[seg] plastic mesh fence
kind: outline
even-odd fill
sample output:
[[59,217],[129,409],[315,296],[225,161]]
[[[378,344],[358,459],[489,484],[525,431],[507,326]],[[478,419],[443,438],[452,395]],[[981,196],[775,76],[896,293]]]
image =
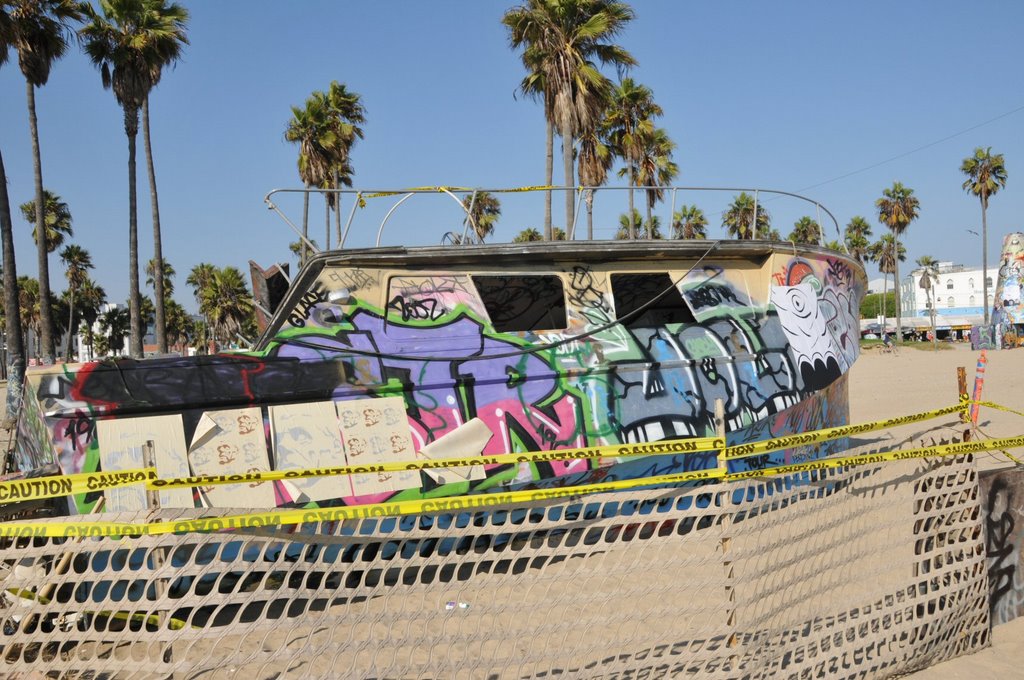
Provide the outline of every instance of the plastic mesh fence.
[[[668,677],[735,678],[883,678],[914,670],[988,644],[987,580],[977,481],[972,458],[916,461],[684,489],[645,490],[485,511],[313,524],[249,531],[125,538],[8,539],[0,552],[3,595],[0,675],[10,678],[31,670],[62,678],[269,678],[292,677],[427,678]],[[144,519],[194,517],[199,510],[155,512]],[[140,517],[109,513],[96,519],[132,522]]]

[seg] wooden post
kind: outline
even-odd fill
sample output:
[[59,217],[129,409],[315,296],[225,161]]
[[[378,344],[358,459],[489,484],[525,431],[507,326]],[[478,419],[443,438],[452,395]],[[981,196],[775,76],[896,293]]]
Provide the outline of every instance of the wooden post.
[[[148,439],[142,449],[143,457],[143,467],[156,469],[155,452],[155,442]],[[147,505],[151,521],[158,521],[154,516],[160,507],[158,491],[146,488]],[[166,561],[167,548],[151,548],[150,553],[151,568],[155,571],[163,567]],[[168,588],[168,583],[166,579],[156,579],[153,584],[155,599],[159,600],[163,598]],[[157,626],[162,628],[164,620],[163,612],[157,611],[153,613],[157,621]],[[165,661],[169,660],[170,646],[165,651]]]
[[[736,596],[734,583],[735,573],[731,552],[731,493],[724,479],[720,483],[721,489],[718,494],[722,513],[722,537],[720,542],[725,580],[726,600],[727,598],[726,621],[728,632],[726,639],[726,646],[731,649],[738,645],[738,639],[735,631],[736,625]],[[724,400],[715,399],[715,426],[716,436],[724,441],[726,436],[725,413]],[[728,473],[728,461],[723,459],[721,450],[718,454],[718,468],[724,473]],[[730,670],[737,671],[738,655],[732,652],[729,656]]]
[[[969,398],[967,385],[966,368],[962,366],[957,368],[958,396],[961,403],[965,403]],[[969,419],[967,410],[960,411],[960,421],[965,424]],[[968,427],[963,434],[963,441],[968,442],[971,438],[971,432]]]

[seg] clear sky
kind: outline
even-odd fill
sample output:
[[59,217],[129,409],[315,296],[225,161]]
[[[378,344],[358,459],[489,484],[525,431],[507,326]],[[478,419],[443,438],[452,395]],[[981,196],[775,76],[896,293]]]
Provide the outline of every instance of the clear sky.
[[[680,185],[765,187],[800,192],[828,206],[843,227],[855,214],[867,217],[880,236],[874,202],[895,179],[911,187],[921,202],[921,216],[906,233],[907,272],[922,254],[978,267],[981,263],[980,218],[980,203],[961,189],[960,161],[981,145],[1005,156],[1009,179],[1006,189],[992,199],[988,215],[990,264],[996,260],[1003,234],[1024,228],[1024,3],[1005,0],[868,2],[693,2],[650,0],[633,3],[638,17],[618,41],[640,61],[630,75],[652,89],[665,114],[660,123],[676,143]],[[271,188],[298,187],[296,148],[282,138],[292,107],[336,79],[361,95],[367,111],[365,137],[352,152],[356,187],[387,188],[428,185],[503,187],[544,183],[544,124],[539,104],[513,95],[524,72],[499,20],[513,0],[398,2],[188,0],[190,47],[151,96],[153,138],[166,257],[177,270],[175,299],[195,309],[184,278],[199,261],[242,268],[250,258],[265,266],[292,258],[286,246],[296,238],[261,200]],[[111,302],[127,299],[127,145],[120,108],[86,57],[74,47],[37,95],[45,186],[67,201],[74,217],[74,241],[90,251]],[[14,55],[0,71],[0,142],[15,206],[32,198],[32,162],[23,81]],[[443,232],[458,225],[458,214],[433,207],[407,210],[384,235],[383,244],[436,244]],[[529,215],[510,197],[492,242],[542,224],[541,203]],[[140,140],[138,165],[140,262],[152,257],[149,193]],[[37,274],[30,227],[15,208],[19,274]],[[709,214],[711,238],[724,236],[719,214],[731,195],[717,199],[692,197]],[[786,236],[795,218],[781,202],[768,204],[776,228]],[[377,224],[357,219],[351,246],[372,245]],[[294,197],[279,202],[291,219],[301,221],[301,203]],[[64,287],[62,268],[53,254],[50,280],[57,291]]]

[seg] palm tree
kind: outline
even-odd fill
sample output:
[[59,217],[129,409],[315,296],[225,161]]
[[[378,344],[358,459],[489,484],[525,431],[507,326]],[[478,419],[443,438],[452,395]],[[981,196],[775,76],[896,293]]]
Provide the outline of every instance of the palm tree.
[[89,253],[83,248],[74,244],[69,244],[60,252],[60,257],[65,269],[66,276],[68,283],[69,305],[69,318],[67,338],[64,355],[70,362],[72,339],[76,334],[76,327],[74,323],[75,295],[88,277],[88,270],[94,267]]
[[867,262],[871,261],[868,255],[870,244],[869,238],[872,234],[872,230],[867,220],[860,216],[854,216],[846,226],[844,240],[848,253],[862,266]]
[[[8,387],[3,427],[10,429],[19,416],[26,361],[20,313],[5,313],[5,323],[8,364],[7,371]],[[4,305],[4,310],[18,310],[18,281],[14,243],[12,214],[7,186],[6,169],[0,152],[0,240],[2,244]],[[5,5],[0,4],[0,67],[6,62],[14,37],[13,22]]]
[[637,186],[636,169],[645,144],[645,137],[653,131],[653,119],[663,114],[661,107],[654,102],[652,89],[637,83],[630,78],[623,78],[612,92],[612,100],[603,123],[603,127],[614,153],[624,159],[629,177],[628,208],[627,214],[632,214],[634,207],[633,186]]
[[755,201],[754,197],[742,191],[734,200],[723,216],[722,226],[726,228],[728,235],[733,238],[746,239],[760,238],[773,235],[770,230],[770,216],[760,203],[756,203],[756,221],[755,217]]
[[[64,242],[65,238],[73,236],[72,217],[68,205],[57,195],[48,190],[44,190],[44,218],[43,222],[46,239],[45,247],[48,254],[57,250]],[[38,232],[35,220],[35,201],[29,201],[21,205],[20,209],[25,220],[33,226],[33,241],[38,244]]]
[[[879,270],[883,275],[882,320],[882,332],[885,333],[887,315],[886,304],[888,275],[897,272],[897,261],[906,261],[906,252],[904,246],[897,241],[894,234],[889,233],[881,236],[879,241],[869,246],[869,260],[877,263]],[[898,335],[902,332],[898,330]]]
[[[7,44],[13,46],[18,53],[20,70],[25,78],[34,167],[35,199],[34,221],[37,232],[43,231],[44,215],[44,196],[35,94],[35,89],[47,83],[53,64],[65,54],[72,31],[71,24],[82,19],[83,6],[75,0],[7,0],[4,4]],[[40,314],[40,337],[42,358],[45,363],[52,363],[55,358],[54,324],[49,309],[45,307]],[[41,299],[50,299],[48,253],[45,242],[37,242],[38,279]]]
[[932,256],[925,255],[920,257],[916,260],[916,264],[921,268],[921,274],[920,287],[926,291],[926,298],[928,305],[932,332],[933,350],[937,350],[937,340],[935,314],[936,316],[935,303],[933,297],[934,285],[939,281],[938,263]]
[[544,236],[536,228],[526,228],[520,232],[513,238],[513,242],[519,243],[522,242],[532,242],[544,240]]
[[193,323],[191,318],[183,307],[172,299],[167,300],[167,330],[169,345],[177,349],[183,349],[189,342],[194,333]]
[[[889,228],[895,237],[897,251],[899,247],[899,238],[909,226],[912,221],[918,217],[919,207],[919,200],[913,196],[913,190],[903,185],[899,182],[894,182],[891,188],[883,190],[883,196],[875,202],[880,222]],[[894,286],[896,293],[896,304],[897,342],[902,342],[901,311],[901,297],[899,273],[899,257],[894,260]]]
[[[608,173],[614,161],[614,157],[609,146],[605,144],[598,130],[589,130],[581,136],[578,158],[578,174],[581,186],[592,187],[602,186],[607,182]],[[585,197],[587,213],[587,240],[593,240],[593,209],[594,189],[587,189]]]
[[[332,81],[326,94],[328,109],[328,122],[335,130],[335,143],[330,149],[333,159],[329,180],[331,188],[338,190],[343,185],[351,187],[353,171],[351,166],[350,153],[357,139],[363,139],[363,129],[359,126],[365,122],[365,109],[357,93],[349,91],[344,84]],[[336,243],[341,243],[340,192],[328,195],[328,204],[335,210]],[[325,242],[330,249],[329,235]]]
[[[171,62],[181,48],[187,14],[177,5],[167,5],[161,0],[100,0],[101,15],[89,4],[82,6],[89,23],[79,31],[85,42],[85,51],[100,71],[104,89],[112,89],[124,115],[124,127],[128,142],[129,236],[129,283],[130,355],[138,359],[143,357],[139,280],[136,179],[136,141],[139,125],[139,113],[154,85],[154,71]],[[163,253],[157,253],[158,261]]]
[[1002,154],[991,154],[991,147],[985,148],[977,147],[973,155],[964,159],[960,169],[967,178],[962,184],[962,188],[980,199],[982,211],[983,271],[984,323],[987,327],[990,322],[987,268],[987,210],[989,198],[1006,185],[1007,175]]
[[[599,71],[593,60],[622,69],[636,64],[635,60],[627,51],[608,41],[621,32],[634,17],[634,12],[627,4],[610,0],[529,0],[524,4],[505,12],[502,21],[509,30],[511,47],[524,47],[523,62],[535,84],[520,88],[527,93],[543,87],[546,114],[562,138],[565,187],[574,186],[574,139],[598,128],[603,116],[612,84]],[[574,223],[574,192],[565,191],[566,230]]]
[[656,215],[644,222],[641,213],[634,209],[632,215],[632,220],[629,219],[628,214],[622,214],[619,218],[619,228],[615,237],[618,240],[630,240],[635,236],[640,239],[649,239],[658,240],[663,238],[660,232],[660,220]]
[[308,190],[304,195],[303,220],[303,249],[300,258],[300,268],[309,257],[309,247],[304,243],[308,236],[309,191],[312,187],[324,185],[333,172],[331,150],[337,142],[335,132],[329,124],[329,110],[327,101],[322,92],[315,92],[307,99],[304,108],[292,107],[292,118],[289,122],[285,132],[286,141],[300,144],[297,163],[300,179]]
[[253,301],[240,270],[229,266],[214,271],[212,279],[203,292],[201,307],[209,316],[214,332],[215,338],[229,343],[242,329],[253,312]]
[[208,332],[211,324],[209,311],[204,306],[204,298],[205,292],[210,286],[217,268],[213,265],[208,263],[201,263],[194,266],[186,280],[186,284],[193,289],[193,294],[199,308],[200,313],[204,316],[205,324],[203,331],[203,335],[204,343],[208,344]]
[[118,306],[114,306],[100,316],[99,320],[101,337],[96,340],[102,340],[103,348],[96,351],[103,355],[123,352],[125,334],[130,332],[131,322],[129,310]]
[[640,144],[639,154],[633,162],[627,162],[627,165],[635,165],[632,175],[639,186],[646,186],[646,218],[648,223],[652,222],[653,205],[664,197],[664,186],[670,185],[678,173],[678,166],[672,159],[672,152],[676,145],[668,136],[664,129],[659,128],[638,135]]
[[[163,260],[163,264],[162,289],[165,295],[169,297],[173,295],[174,289],[173,278],[176,274],[174,267],[167,260]],[[149,260],[145,268],[146,278],[146,285],[152,287],[155,293],[162,286],[157,285],[156,274],[157,260],[154,258]],[[159,318],[159,305],[155,304],[155,313]]]
[[680,239],[707,239],[706,231],[708,224],[707,218],[702,210],[695,205],[688,205],[684,204],[673,215],[673,238]]
[[89,355],[91,359],[94,355],[94,336],[92,329],[99,316],[101,307],[107,302],[105,290],[87,276],[78,288],[78,305],[81,317],[85,322],[87,331],[85,335],[90,349]]
[[17,307],[24,336],[22,340],[24,347],[29,350],[28,333],[31,329],[36,336],[37,341],[36,356],[39,352],[40,308],[40,292],[38,280],[30,277],[22,276],[18,278],[16,287],[18,298]]
[[803,244],[818,244],[821,239],[821,232],[820,225],[809,216],[803,216],[794,223],[794,227],[787,240]]
[[486,191],[476,191],[463,199],[462,204],[472,229],[473,234],[478,242],[483,243],[485,238],[493,233],[496,224],[501,214],[500,202],[497,197]]
[[[151,0],[146,11],[156,16],[148,17],[153,25],[163,29],[170,28],[171,38],[162,40],[162,50],[151,54],[153,60],[149,65],[152,90],[159,83],[164,68],[177,62],[188,40],[185,31],[189,16],[186,9],[174,3],[168,5],[166,0]],[[161,228],[158,197],[150,133],[149,96],[148,91],[141,106],[142,130],[151,197],[154,247],[154,262],[163,264]],[[155,331],[158,353],[167,353],[167,343],[165,313],[166,299],[172,293],[163,289],[165,277],[155,278]]]

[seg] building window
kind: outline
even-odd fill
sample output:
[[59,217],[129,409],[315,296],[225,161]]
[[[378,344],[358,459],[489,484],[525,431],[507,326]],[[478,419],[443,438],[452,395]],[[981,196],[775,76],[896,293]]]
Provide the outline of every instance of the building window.
[[628,328],[638,328],[662,326],[667,324],[694,323],[695,319],[693,313],[683,299],[668,273],[647,274],[643,273],[611,274],[611,286],[617,319],[624,320],[624,325]]
[[968,279],[968,284],[969,288],[973,289],[975,284],[974,281],[973,277]]
[[516,332],[565,329],[567,325],[565,299],[561,280],[555,275],[472,276],[473,280],[496,332]]
[[954,284],[952,279],[947,279],[946,286],[947,290],[951,290],[954,288]]
[[986,277],[986,284],[988,288],[992,288],[993,286],[992,278],[990,277]]
[[972,294],[969,299],[969,306],[972,306],[972,308],[975,304],[975,298]]
[[950,296],[947,301],[947,306],[950,308],[954,307],[954,297]]

